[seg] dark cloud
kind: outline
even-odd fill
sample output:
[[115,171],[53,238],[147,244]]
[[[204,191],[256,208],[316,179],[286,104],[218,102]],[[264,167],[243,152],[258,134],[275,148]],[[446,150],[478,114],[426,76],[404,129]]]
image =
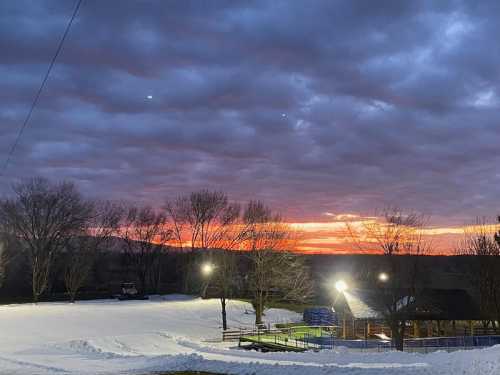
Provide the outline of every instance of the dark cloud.
[[[421,210],[435,217],[436,222],[459,223],[474,215],[496,215],[498,207],[500,124],[500,53],[494,37],[500,33],[500,15],[497,2],[425,1],[319,1],[179,2],[85,0],[30,124],[23,137],[0,188],[5,194],[14,180],[36,174],[56,179],[73,178],[87,194],[149,202],[161,202],[166,196],[204,187],[225,189],[235,199],[262,198],[294,219],[318,220],[324,212],[369,212],[388,203]],[[0,2],[0,149],[6,157],[74,6],[68,1]]]

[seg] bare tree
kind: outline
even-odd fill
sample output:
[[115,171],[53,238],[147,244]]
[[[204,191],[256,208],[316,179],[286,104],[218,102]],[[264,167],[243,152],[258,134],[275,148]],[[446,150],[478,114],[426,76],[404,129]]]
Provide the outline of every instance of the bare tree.
[[112,238],[117,232],[122,215],[123,210],[119,205],[108,202],[93,202],[92,207],[92,212],[81,233],[75,233],[71,241],[68,242],[66,249],[66,259],[64,280],[71,302],[74,302],[77,294],[87,278],[100,251],[104,249],[110,242]]
[[148,287],[148,282],[151,278],[151,273],[159,268],[154,266],[165,250],[167,241],[172,237],[172,230],[168,227],[166,217],[162,213],[156,212],[150,207],[143,207],[129,206],[119,227],[119,235],[125,241],[124,253],[127,261],[132,267],[136,275],[139,282],[139,293],[146,294]]
[[251,269],[249,273],[249,285],[253,295],[253,304],[256,316],[255,321],[256,325],[262,324],[262,318],[265,307],[272,298],[278,297],[299,302],[303,302],[311,296],[312,290],[312,285],[308,270],[302,257],[289,251],[294,249],[295,241],[291,227],[283,221],[280,216],[275,214],[260,201],[250,201],[245,210],[243,217],[244,248],[248,251],[248,256],[251,262]]
[[210,256],[214,268],[213,275],[210,275],[208,282],[215,290],[221,304],[222,327],[224,331],[228,329],[227,316],[227,304],[229,299],[233,297],[233,294],[239,285],[239,278],[237,262],[237,252],[233,250],[215,250]]
[[73,184],[68,182],[53,184],[42,178],[34,178],[26,182],[14,185],[13,189],[15,198],[3,200],[0,204],[0,219],[9,230],[20,240],[27,251],[31,266],[33,299],[36,303],[47,288],[51,267],[57,253],[66,246],[74,234],[82,231],[91,213],[91,207],[81,196]]
[[[172,230],[172,240],[182,251],[184,248],[184,243],[187,229],[186,228],[188,224],[189,220],[190,203],[187,196],[178,196],[175,200],[171,201],[167,201],[164,208],[165,208],[166,215],[169,220],[171,224]],[[191,249],[193,249],[193,243],[195,242],[191,241]]]
[[154,293],[160,293],[161,289],[162,277],[162,272],[164,268],[168,253],[168,246],[164,244],[163,246],[157,248],[157,256],[153,260],[151,265],[150,272],[148,272],[147,277],[146,285],[149,285],[150,290]]
[[483,317],[483,324],[486,328],[490,322],[497,329],[495,325],[495,321],[500,321],[500,276],[498,271],[500,268],[500,238],[497,231],[497,225],[487,223],[486,218],[476,218],[475,223],[464,228],[464,234],[463,239],[456,250],[456,254],[474,257],[474,261],[470,263],[470,268],[467,273],[470,280],[474,286],[478,293],[480,310]]
[[234,203],[230,203],[227,195],[223,192],[217,191],[201,190],[178,198],[172,202],[167,202],[165,207],[168,215],[173,224],[173,235],[181,248],[188,237],[191,249],[206,249],[213,248],[219,245],[222,240],[222,229],[225,233],[228,227],[238,218],[240,210],[240,206]]
[[[397,350],[403,350],[406,321],[406,317],[411,313],[423,285],[422,273],[420,271],[420,256],[427,254],[430,250],[431,243],[424,238],[423,229],[425,221],[425,216],[412,212],[405,213],[396,208],[387,208],[380,213],[381,220],[369,220],[362,222],[361,226],[357,228],[347,222],[348,230],[357,245],[363,248],[367,242],[371,247],[374,243],[381,251],[385,259],[385,272],[388,278],[378,284],[376,302],[391,330],[392,341]],[[406,255],[409,260],[408,264],[403,262],[400,255]],[[369,280],[373,283],[378,280]]]
[[8,250],[12,247],[12,243],[16,240],[14,236],[7,232],[6,228],[3,228],[0,224],[0,286],[2,286],[5,279],[6,269],[10,260],[9,254]]
[[224,330],[228,329],[226,308],[228,299],[232,297],[235,290],[238,286],[239,277],[236,256],[237,249],[243,241],[243,234],[239,229],[237,221],[239,218],[239,206],[233,205],[228,205],[228,207],[218,219],[218,224],[212,227],[213,232],[211,236],[213,242],[209,245],[216,251],[211,252],[209,256],[209,261],[215,265],[215,275],[208,280],[212,286],[216,289],[221,305],[221,312],[223,328]]
[[193,283],[193,274],[195,265],[193,253],[195,249],[200,249],[204,250],[218,248],[233,249],[236,238],[230,233],[239,216],[240,210],[240,205],[229,202],[227,195],[223,192],[217,191],[201,190],[178,198],[171,202],[167,202],[165,208],[168,216],[172,224],[174,238],[182,249],[184,242],[189,242],[191,251],[191,255],[188,259],[187,266],[185,273],[185,291],[189,291]]
[[497,225],[495,229],[494,239],[498,246],[500,246],[500,229],[498,229],[498,226],[500,226],[500,216],[497,216]]
[[[246,250],[253,267],[248,280],[254,294],[253,303],[256,313],[256,323],[261,323],[264,308],[275,290],[279,290],[282,298],[301,300],[310,296],[312,289],[307,267],[303,263],[303,258],[285,251],[293,248],[293,236],[290,226],[284,223],[278,215],[273,215],[269,209],[259,202],[250,202],[240,219],[240,205],[229,202],[226,193],[201,190],[167,203],[166,210],[175,230],[176,238],[180,245],[189,241],[192,249],[217,249],[226,251],[212,252],[205,258],[214,263],[215,271],[209,281],[211,286],[217,290],[221,304],[223,328],[227,328],[226,300],[231,296],[238,278],[234,250]],[[194,261],[186,273],[193,272]]]
[[[201,190],[179,198],[172,202],[167,203],[166,208],[167,213],[173,224],[174,233],[181,248],[186,237],[189,239],[191,250],[200,249],[204,250],[215,249],[220,250],[208,253],[205,257],[208,262],[212,262],[216,268],[215,274],[205,281],[205,288],[209,284],[216,290],[221,303],[221,310],[223,329],[227,329],[227,314],[226,309],[227,299],[231,297],[236,277],[236,265],[233,250],[235,250],[242,239],[242,235],[237,226],[240,213],[240,206],[235,203],[231,203],[225,193],[218,191]],[[186,289],[190,283],[195,263],[191,257],[186,273]],[[202,291],[206,289],[202,287]]]

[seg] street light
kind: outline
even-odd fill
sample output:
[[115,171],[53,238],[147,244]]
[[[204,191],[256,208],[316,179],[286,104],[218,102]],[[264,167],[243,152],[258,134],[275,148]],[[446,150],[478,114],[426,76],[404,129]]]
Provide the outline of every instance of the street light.
[[207,277],[211,275],[213,273],[214,267],[212,264],[207,262],[208,263],[204,263],[201,267],[201,271],[202,275]]
[[335,283],[335,287],[338,291],[342,293],[348,289],[348,287],[347,283],[343,280],[339,280]]
[[384,283],[388,281],[389,279],[389,275],[387,273],[383,272],[382,272],[378,275],[378,279],[380,282],[384,282]]

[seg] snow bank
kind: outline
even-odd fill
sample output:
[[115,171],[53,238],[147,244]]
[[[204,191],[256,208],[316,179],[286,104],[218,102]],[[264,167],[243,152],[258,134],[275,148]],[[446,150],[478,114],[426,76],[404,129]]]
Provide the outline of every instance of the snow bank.
[[[155,296],[149,301],[90,301],[73,304],[63,303],[50,303],[0,306],[0,374],[145,374],[156,371],[192,370],[239,374],[423,374],[500,374],[500,347],[478,350],[449,353],[441,352],[424,355],[392,352],[384,353],[364,353],[342,350],[300,353],[261,353],[234,348],[235,344],[217,342],[220,337],[220,306],[218,300],[204,300],[182,295]],[[229,325],[233,327],[252,326],[254,317],[249,304],[238,301],[230,301],[228,308]],[[265,313],[268,322],[300,321],[300,315],[286,310],[272,309]]]

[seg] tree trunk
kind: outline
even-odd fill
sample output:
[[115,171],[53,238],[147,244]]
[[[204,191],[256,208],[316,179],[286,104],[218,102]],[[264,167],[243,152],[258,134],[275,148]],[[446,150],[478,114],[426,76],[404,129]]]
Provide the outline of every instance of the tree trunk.
[[226,299],[227,298],[223,297],[221,299],[220,297],[221,304],[222,322],[223,326],[223,330],[227,330],[228,329],[227,325],[227,321],[226,304]]
[[200,295],[203,299],[207,298],[207,292],[209,284],[208,282],[203,282],[202,287],[201,285]]
[[395,322],[390,322],[389,327],[390,325],[391,335],[391,344],[393,347],[397,347],[397,343],[399,339],[399,331]]
[[139,290],[139,294],[141,295],[145,295],[146,293],[146,278],[147,280],[146,272],[141,271],[138,276],[139,276],[139,285],[140,283]]
[[32,281],[33,279],[32,284],[33,282],[32,286],[33,302],[36,303],[38,302],[38,298],[36,290],[35,279],[34,275],[33,274]]
[[406,325],[406,320],[405,322],[404,320],[400,322],[400,330],[399,341],[396,349],[400,351],[403,351],[404,349],[404,341]]
[[39,301],[40,295],[42,294],[41,289],[42,289],[39,282],[37,275],[38,275],[37,271],[33,271],[32,283],[33,301],[34,303],[38,303]]
[[153,268],[152,272],[153,274],[153,284],[154,292],[159,295],[160,291],[161,275],[161,271],[162,267],[161,260],[158,260],[159,264],[156,265],[156,268]]
[[255,310],[256,317],[255,320],[255,325],[259,325],[262,324],[262,313],[261,308],[257,306]]
[[403,351],[404,347],[404,339],[405,325],[404,321],[394,321],[390,323],[390,324],[392,340],[392,344],[396,350],[401,351]]
[[262,319],[264,306],[263,305],[263,298],[262,293],[259,292],[256,297],[256,300],[254,301],[255,317],[255,325],[259,325],[263,323]]
[[37,279],[36,274],[37,276],[37,271],[35,267],[33,267],[32,276],[32,284],[33,302],[36,304],[38,301],[38,288]]
[[187,294],[189,294],[193,289],[197,289],[192,286],[192,278],[193,272],[192,268],[194,267],[193,254],[193,250],[191,250],[191,252],[187,254],[187,258],[186,260],[184,276],[183,285],[183,292]]

